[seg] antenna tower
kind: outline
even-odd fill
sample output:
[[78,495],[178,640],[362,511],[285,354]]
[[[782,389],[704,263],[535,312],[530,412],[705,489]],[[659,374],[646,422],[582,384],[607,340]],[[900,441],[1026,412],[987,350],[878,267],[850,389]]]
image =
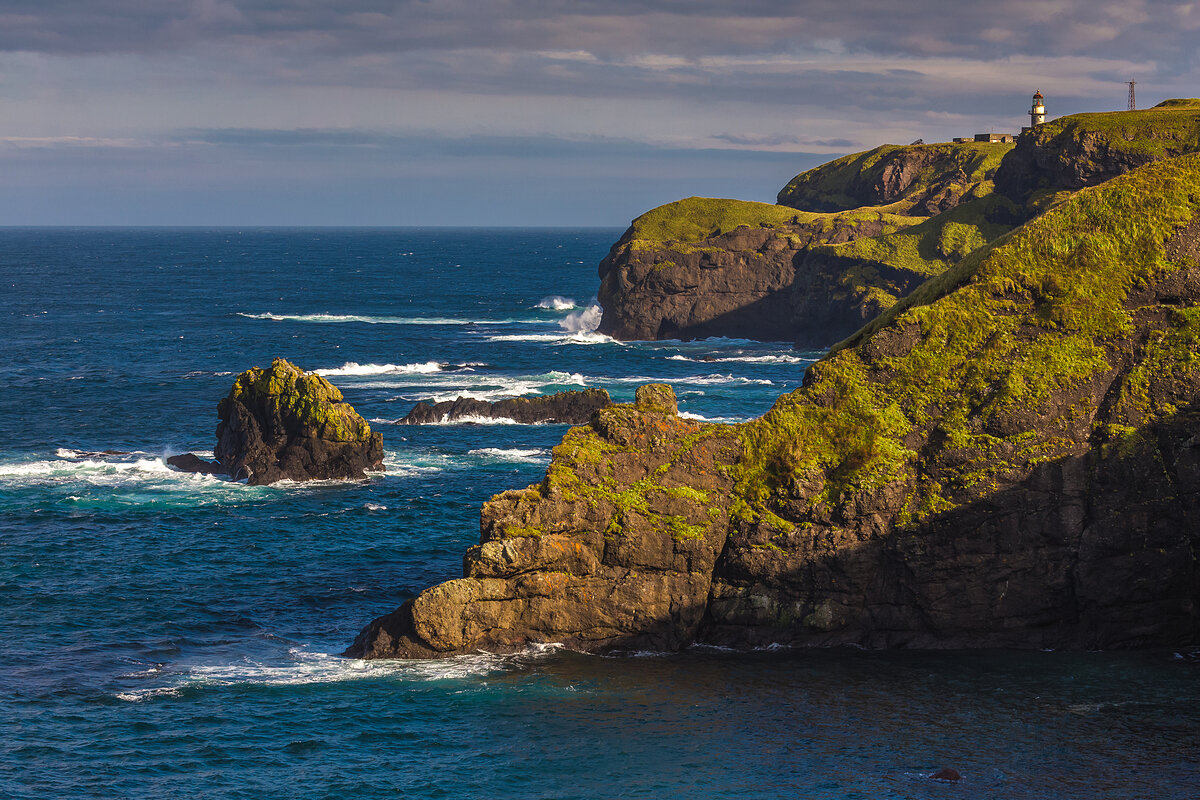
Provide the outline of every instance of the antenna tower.
[[1136,82],[1132,80],[1128,82],[1129,91],[1128,96],[1128,110],[1132,111],[1136,110],[1135,88]]

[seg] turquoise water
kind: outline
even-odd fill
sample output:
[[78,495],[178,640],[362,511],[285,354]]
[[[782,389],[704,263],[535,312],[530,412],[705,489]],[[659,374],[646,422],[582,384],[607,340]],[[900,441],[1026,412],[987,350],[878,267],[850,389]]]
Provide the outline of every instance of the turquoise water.
[[[493,493],[539,481],[563,427],[502,425],[395,426],[416,400],[466,394],[492,399],[600,384],[621,400],[650,379],[674,382],[684,412],[723,421],[756,417],[781,393],[796,387],[816,354],[745,340],[619,344],[590,332],[596,265],[620,230],[0,230],[0,315],[5,331],[0,404],[0,797],[435,797],[1192,798],[1200,795],[1198,666],[1188,653],[899,653],[771,651],[743,655],[707,649],[671,655],[585,656],[548,648],[508,657],[480,655],[429,663],[352,661],[338,656],[362,626],[426,586],[460,575],[462,552],[478,538],[478,505]],[[169,471],[164,455],[213,449],[216,405],[238,371],[280,355],[326,374],[384,435],[387,471],[367,482],[253,487]],[[964,774],[956,786],[925,777],[944,765]]]

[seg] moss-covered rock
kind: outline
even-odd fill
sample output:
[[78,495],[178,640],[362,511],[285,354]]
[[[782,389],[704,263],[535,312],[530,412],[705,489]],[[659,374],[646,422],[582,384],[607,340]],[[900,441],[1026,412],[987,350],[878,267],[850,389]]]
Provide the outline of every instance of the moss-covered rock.
[[1200,150],[1200,99],[1167,100],[1148,110],[1069,115],[1044,123],[1019,137],[1015,148],[996,173],[995,182],[998,191],[1016,201],[1030,204],[1031,214],[1060,199],[1062,193],[1095,185],[1153,161]]
[[809,371],[803,388],[780,398],[765,417],[739,426],[700,425],[671,414],[658,388],[645,389],[645,403],[607,408],[563,438],[542,485],[497,496],[484,510],[481,546],[467,555],[467,577],[430,590],[362,633],[354,654],[437,656],[479,648],[512,650],[532,641],[561,641],[587,651],[626,646],[674,648],[696,641],[744,647],[780,642],[797,645],[1107,647],[1200,642],[1200,357],[1200,194],[1200,154],[1156,162],[1070,197],[1037,219],[974,251],[897,303]]
[[891,232],[921,220],[885,209],[866,208],[834,214],[809,213],[770,204],[691,197],[657,208],[637,218],[601,263],[598,299],[604,310],[599,331],[620,339],[685,339],[721,336],[782,340],[794,339],[796,311],[791,294],[799,256],[815,245],[843,242]]
[[372,432],[369,425],[344,399],[340,391],[321,375],[304,372],[284,359],[276,358],[268,369],[253,368],[238,375],[228,396],[219,402],[216,456],[223,468],[235,479],[245,478],[252,484],[265,484],[283,480],[341,479],[364,477],[366,470],[382,470],[382,435]]
[[848,155],[797,175],[778,194],[777,202],[781,205],[812,212],[836,212],[867,206],[892,206],[895,213],[930,216],[952,208],[964,199],[972,196],[975,185],[991,180],[1001,161],[1014,145],[1006,143],[940,143],[901,146],[883,145],[869,151]]

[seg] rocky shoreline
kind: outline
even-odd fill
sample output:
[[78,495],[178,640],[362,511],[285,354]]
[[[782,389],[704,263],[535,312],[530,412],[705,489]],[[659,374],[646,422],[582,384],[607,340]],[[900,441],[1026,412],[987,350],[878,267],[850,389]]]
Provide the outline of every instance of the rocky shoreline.
[[[431,658],[477,651],[507,652],[541,642],[558,642],[579,650],[676,649],[696,642],[746,648],[776,643],[801,646],[1106,648],[1191,645],[1200,640],[1200,397],[1200,194],[1200,154],[1183,154],[1138,165],[1092,187],[1072,191],[1041,181],[1019,197],[1029,222],[974,249],[910,290],[809,370],[802,388],[780,398],[765,417],[736,426],[680,419],[669,386],[643,386],[634,405],[611,405],[565,435],[541,484],[496,496],[481,511],[481,543],[465,554],[464,577],[430,588],[363,630],[346,654],[366,658]],[[1115,118],[1121,131],[1162,123],[1170,134],[1200,118],[1200,102]],[[1052,144],[1057,134],[1049,127],[1035,136]]]

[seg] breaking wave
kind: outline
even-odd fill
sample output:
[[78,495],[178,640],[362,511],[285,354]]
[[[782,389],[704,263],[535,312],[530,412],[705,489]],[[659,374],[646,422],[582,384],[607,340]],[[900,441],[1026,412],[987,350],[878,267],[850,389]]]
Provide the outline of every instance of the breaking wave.
[[577,303],[574,299],[558,295],[552,295],[544,298],[537,303],[536,308],[558,311],[564,311],[573,309],[577,307]]

